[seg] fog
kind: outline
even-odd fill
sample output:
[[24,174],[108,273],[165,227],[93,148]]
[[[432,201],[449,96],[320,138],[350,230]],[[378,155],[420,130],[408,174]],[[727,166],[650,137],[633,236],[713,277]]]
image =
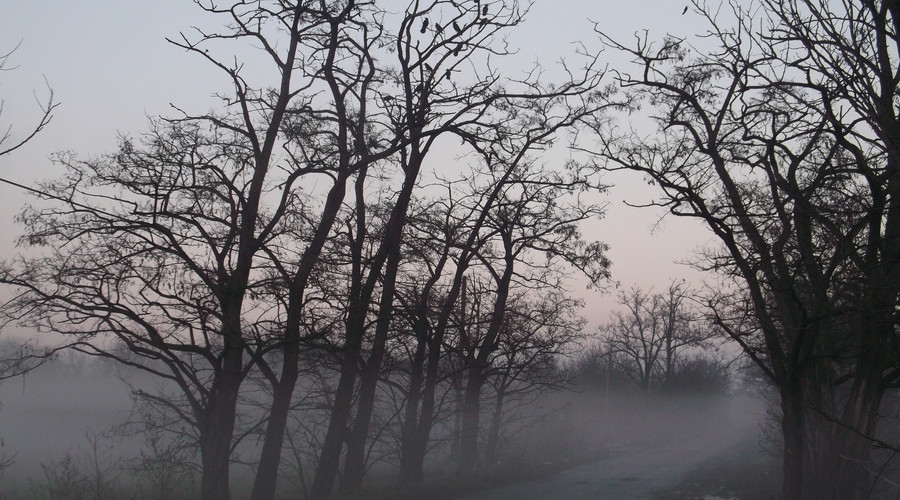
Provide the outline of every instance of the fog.
[[[32,482],[40,483],[44,478],[41,463],[48,465],[63,458],[67,452],[80,460],[87,460],[91,454],[89,437],[109,432],[116,426],[128,420],[132,404],[130,391],[115,368],[106,364],[72,358],[51,362],[23,376],[3,381],[0,385],[0,416],[0,435],[4,442],[6,455],[14,455],[15,464],[3,472],[1,492],[8,496],[14,491],[26,491]],[[127,439],[117,439],[100,444],[115,447],[114,454],[123,457],[138,451],[136,444]]]
[[[700,473],[729,453],[745,453],[738,460],[776,459],[761,452],[766,406],[764,399],[732,383],[728,391],[717,394],[642,394],[633,387],[582,380],[563,390],[551,391],[510,404],[495,461],[485,466],[488,478],[477,493],[468,487],[457,490],[442,484],[450,498],[544,498],[562,489],[565,498],[636,498],[651,492],[659,498],[677,498],[678,488],[693,474]],[[116,491],[140,492],[138,498],[164,498],[151,478],[139,470],[153,453],[146,435],[128,434],[122,424],[133,419],[131,388],[153,389],[146,377],[108,363],[69,354],[22,377],[6,380],[0,386],[0,430],[6,456],[14,455],[15,464],[3,471],[0,492],[2,498],[53,498],[50,483],[64,483],[63,478],[105,484]],[[439,444],[452,431],[452,418],[447,418],[435,433],[436,448],[429,455],[427,477],[453,482],[451,447]],[[233,465],[232,481],[235,498],[245,498],[252,478],[255,442],[251,436],[236,455],[248,463]],[[370,488],[386,488],[397,481],[396,460],[389,455],[373,463],[365,483]],[[283,477],[282,495],[297,498],[296,481]],[[282,476],[290,476],[291,458],[286,456]],[[308,413],[304,424],[315,428],[316,416]],[[298,453],[312,457],[316,451],[309,449]],[[770,484],[777,488],[778,481],[773,477]],[[484,415],[485,429],[490,417]],[[402,497],[391,493],[385,498]]]

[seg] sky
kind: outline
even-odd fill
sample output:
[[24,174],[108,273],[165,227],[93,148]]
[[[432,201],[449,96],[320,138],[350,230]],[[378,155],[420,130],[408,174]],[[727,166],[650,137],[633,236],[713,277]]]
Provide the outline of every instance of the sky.
[[[0,158],[0,176],[26,185],[60,175],[49,159],[54,152],[71,151],[85,158],[113,151],[119,134],[137,135],[147,129],[147,117],[171,113],[170,103],[199,112],[212,106],[211,92],[228,87],[220,75],[202,61],[165,41],[195,27],[216,23],[189,0],[34,0],[4,2],[0,19],[0,54],[19,46],[8,62],[13,71],[0,72],[0,99],[4,104],[0,121],[0,134],[12,125],[12,140],[22,135],[39,118],[38,100],[46,100],[48,83],[59,105],[48,128],[15,153]],[[672,279],[698,280],[699,274],[681,263],[697,249],[711,242],[709,234],[694,222],[668,217],[661,220],[659,210],[629,208],[622,202],[646,203],[655,192],[638,177],[618,174],[605,180],[616,185],[608,195],[607,217],[585,227],[585,237],[609,243],[613,279],[624,287],[663,288]],[[600,47],[592,24],[622,41],[646,29],[654,39],[668,34],[686,36],[699,32],[704,24],[693,12],[682,15],[686,2],[667,0],[536,0],[524,24],[509,40],[518,47],[523,61],[538,60],[551,72],[560,58],[572,55],[578,40],[590,48]],[[21,233],[13,218],[30,198],[14,187],[0,184],[0,260],[22,251],[14,245],[15,236]],[[588,303],[602,306],[588,308],[587,317],[595,324],[606,319],[614,298],[580,291]],[[611,56],[601,55],[602,62],[617,63]],[[384,3],[402,8],[402,2],[391,0]]]

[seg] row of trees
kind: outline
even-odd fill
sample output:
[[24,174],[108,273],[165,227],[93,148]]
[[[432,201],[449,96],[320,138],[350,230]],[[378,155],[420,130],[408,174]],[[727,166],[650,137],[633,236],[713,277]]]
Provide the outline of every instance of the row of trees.
[[[143,370],[166,382],[163,390],[136,388],[150,424],[197,441],[203,498],[229,499],[229,467],[236,447],[249,434],[261,435],[252,498],[273,498],[293,407],[312,394],[324,394],[328,420],[317,441],[309,497],[328,498],[338,477],[343,489],[358,488],[369,465],[385,386],[399,387],[401,428],[397,450],[403,480],[420,482],[448,390],[458,391],[458,474],[469,475],[480,460],[481,401],[492,390],[499,420],[505,398],[557,380],[550,369],[555,355],[579,332],[575,301],[562,294],[568,269],[585,273],[595,283],[607,278],[605,246],[581,240],[578,223],[601,213],[578,194],[597,189],[581,164],[545,165],[539,157],[581,120],[609,106],[592,59],[562,82],[543,83],[538,68],[518,80],[499,74],[492,61],[510,55],[502,34],[520,23],[528,7],[517,3],[416,1],[396,15],[373,1],[343,1],[197,3],[208,13],[226,18],[228,29],[218,33],[197,32],[169,41],[218,67],[231,83],[217,111],[155,119],[144,136],[123,138],[115,154],[84,160],[63,153],[55,158],[66,174],[39,187],[43,201],[21,214],[30,255],[3,264],[0,281],[17,289],[1,311],[8,322],[64,334],[66,346]],[[251,75],[239,58],[226,54],[236,42],[255,46],[269,68]],[[488,448],[496,453],[500,420],[492,423]],[[459,143],[454,157],[440,151]]]
[[869,498],[878,487],[883,464],[875,461],[874,446],[895,448],[894,439],[881,440],[882,414],[898,383],[897,315],[900,286],[900,162],[900,7],[894,2],[875,0],[806,1],[802,0],[764,0],[750,7],[735,1],[719,6],[694,1],[693,7],[710,28],[697,45],[669,37],[656,44],[641,36],[631,45],[601,35],[607,47],[631,57],[635,71],[618,73],[619,84],[660,127],[653,136],[624,133],[597,122],[598,153],[610,167],[640,172],[662,189],[658,204],[676,215],[697,218],[711,230],[719,244],[700,255],[696,265],[718,274],[723,285],[705,300],[714,320],[766,374],[779,393],[784,451],[783,498]]

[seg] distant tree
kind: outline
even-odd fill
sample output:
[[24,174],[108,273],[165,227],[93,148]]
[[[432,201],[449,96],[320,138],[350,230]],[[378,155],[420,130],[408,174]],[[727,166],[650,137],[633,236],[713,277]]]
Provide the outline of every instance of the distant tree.
[[620,293],[618,303],[624,310],[613,312],[609,323],[601,327],[601,336],[623,371],[627,373],[644,393],[649,393],[651,388],[667,385],[676,374],[682,352],[687,349],[703,347],[714,335],[687,299],[695,293],[682,281],[671,281],[665,292],[659,293],[646,292],[637,287]]
[[575,386],[581,389],[625,391],[635,386],[631,376],[621,368],[627,365],[621,353],[613,352],[607,343],[600,341],[583,347],[579,352],[573,354],[570,361],[564,367]]
[[730,382],[729,363],[703,352],[685,356],[679,359],[671,374],[667,377],[661,390],[669,394],[703,395],[710,396],[723,396],[730,390]]
[[527,409],[542,395],[551,391],[569,388],[569,377],[558,365],[560,359],[569,353],[579,341],[583,340],[585,320],[577,314],[583,303],[557,291],[547,290],[545,294],[541,292],[532,292],[515,300],[510,306],[497,350],[490,361],[489,377],[484,397],[489,416],[483,450],[484,464],[489,465],[494,463],[500,455],[504,436],[512,435],[523,426],[522,419],[545,417]]

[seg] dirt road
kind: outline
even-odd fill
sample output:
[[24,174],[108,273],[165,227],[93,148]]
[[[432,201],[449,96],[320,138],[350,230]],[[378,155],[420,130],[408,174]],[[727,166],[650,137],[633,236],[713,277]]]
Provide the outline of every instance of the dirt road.
[[660,494],[674,489],[684,477],[711,459],[721,456],[758,433],[758,425],[735,426],[727,430],[711,430],[707,433],[699,432],[689,438],[678,438],[664,443],[644,444],[639,447],[625,448],[612,451],[606,459],[576,467],[546,478],[484,491],[461,497],[460,500],[541,500],[545,499],[590,500],[634,500],[659,498]]

